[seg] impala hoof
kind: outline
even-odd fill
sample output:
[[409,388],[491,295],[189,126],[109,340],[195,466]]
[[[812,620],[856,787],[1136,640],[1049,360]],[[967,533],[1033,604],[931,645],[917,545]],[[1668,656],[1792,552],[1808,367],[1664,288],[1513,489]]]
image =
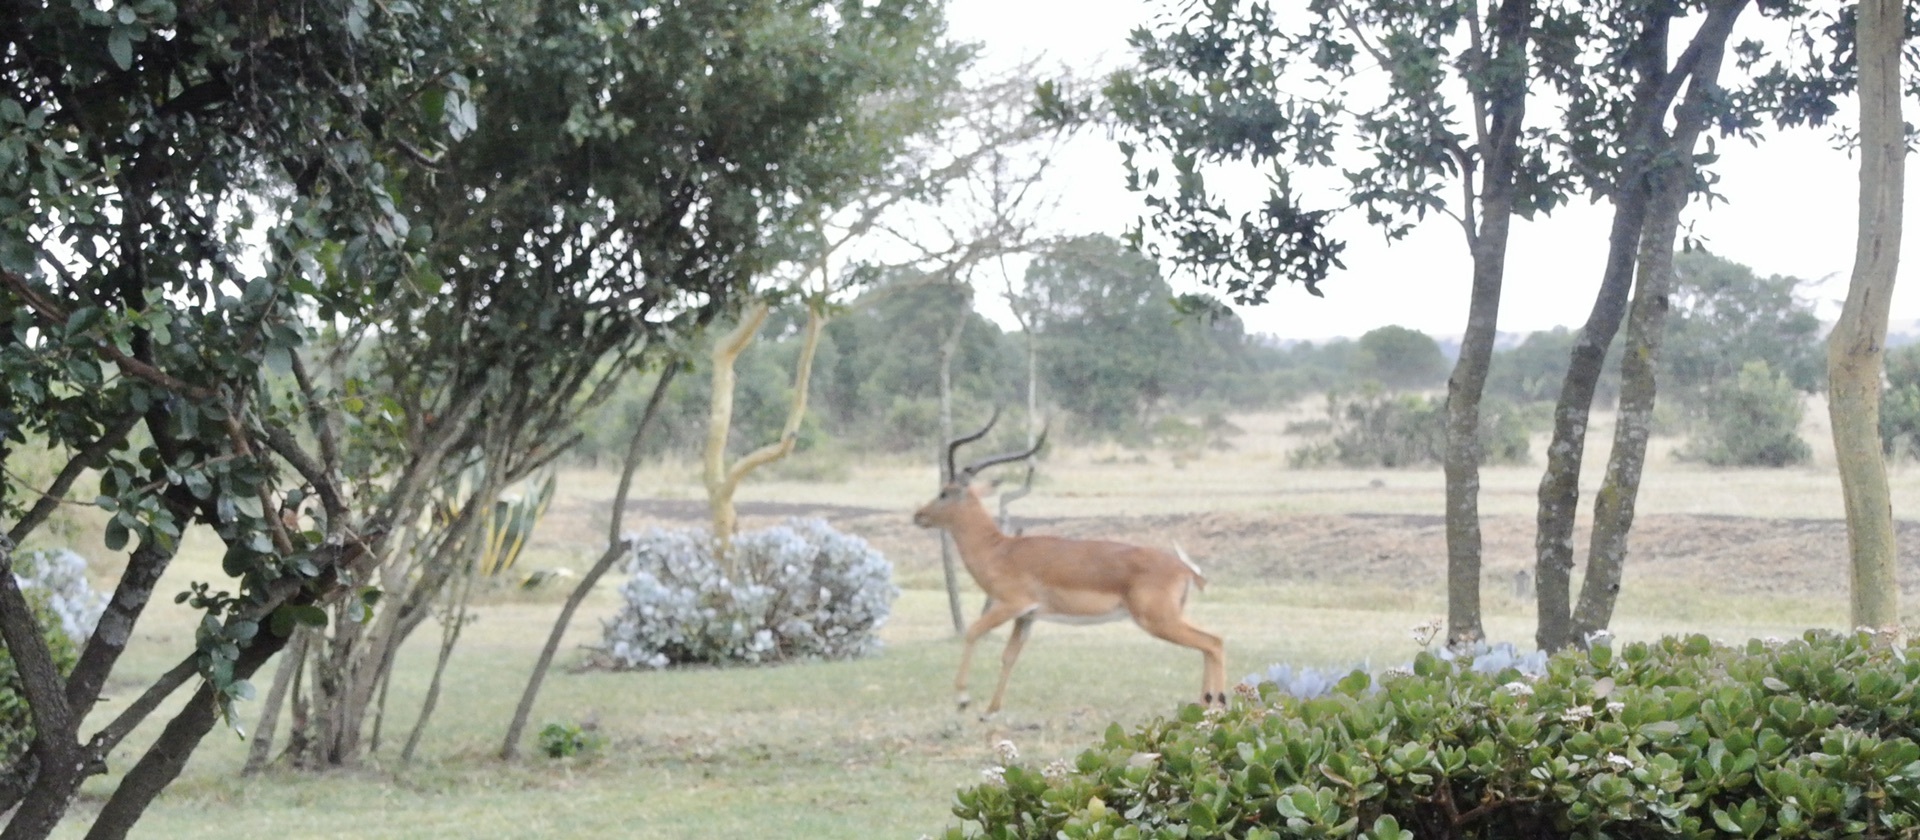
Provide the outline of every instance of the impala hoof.
[[957,709],[963,711],[968,708],[971,702],[971,698],[968,694],[962,693],[956,698]]

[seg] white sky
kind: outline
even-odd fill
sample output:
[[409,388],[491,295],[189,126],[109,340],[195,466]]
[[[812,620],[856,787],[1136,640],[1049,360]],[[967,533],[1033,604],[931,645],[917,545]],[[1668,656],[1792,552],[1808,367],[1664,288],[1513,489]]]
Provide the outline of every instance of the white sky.
[[[1853,158],[1833,149],[1822,131],[1774,132],[1757,148],[1738,141],[1719,142],[1718,190],[1728,200],[1708,208],[1696,201],[1681,220],[1715,252],[1764,274],[1782,274],[1827,281],[1816,289],[1823,317],[1831,319],[1845,293],[1853,256],[1858,174]],[[1471,266],[1457,222],[1436,216],[1391,248],[1356,216],[1347,230],[1346,268],[1321,285],[1325,298],[1313,298],[1297,286],[1276,289],[1264,305],[1239,309],[1251,330],[1298,340],[1357,335],[1393,323],[1438,336],[1458,335],[1465,324]],[[995,67],[1037,55],[1082,72],[1127,58],[1126,34],[1161,8],[1151,0],[952,0],[948,12],[952,36],[985,44],[985,63]],[[1537,223],[1516,220],[1511,236],[1500,323],[1502,332],[1523,332],[1585,322],[1604,261],[1610,206],[1579,199]],[[1119,233],[1139,215],[1140,203],[1123,188],[1119,154],[1104,136],[1081,137],[1057,166],[1053,187],[1063,196],[1056,224],[1061,231]],[[1903,260],[1892,304],[1894,332],[1920,315],[1920,209],[1905,213]],[[1918,167],[1908,163],[1908,195],[1920,197]],[[1920,117],[1920,103],[1906,102],[1909,122]],[[1198,284],[1175,279],[1176,289],[1198,288]]]

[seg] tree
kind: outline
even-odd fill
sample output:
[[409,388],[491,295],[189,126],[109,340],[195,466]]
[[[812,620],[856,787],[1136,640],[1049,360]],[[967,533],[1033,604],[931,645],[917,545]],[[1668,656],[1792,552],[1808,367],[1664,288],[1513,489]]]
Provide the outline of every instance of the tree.
[[[1591,34],[1582,36],[1605,54],[1588,79],[1557,79],[1572,104],[1565,111],[1569,153],[1591,191],[1614,203],[1608,255],[1595,303],[1573,349],[1555,412],[1555,424],[1539,494],[1536,575],[1539,615],[1535,642],[1548,651],[1578,643],[1607,625],[1619,587],[1656,393],[1655,367],[1664,333],[1679,216],[1691,194],[1703,185],[1694,148],[1700,133],[1717,120],[1736,125],[1744,115],[1731,113],[1718,80],[1728,38],[1747,0],[1707,0],[1704,18],[1686,47],[1668,64],[1668,39],[1674,21],[1695,7],[1624,0],[1592,11],[1582,21]],[[1587,422],[1603,362],[1623,320],[1627,322],[1615,440],[1595,505],[1587,571],[1577,607],[1571,600],[1572,540]]]
[[1429,387],[1443,380],[1447,371],[1447,362],[1437,342],[1419,331],[1397,326],[1386,326],[1369,331],[1358,339],[1352,373],[1356,376],[1374,380],[1391,389],[1404,389]]
[[[4,545],[27,541],[88,472],[99,476],[98,504],[111,515],[103,539],[112,551],[128,550],[112,600],[70,675],[58,674],[0,550],[0,633],[21,671],[37,734],[30,752],[0,775],[0,813],[12,812],[0,838],[44,838],[63,817],[82,781],[105,770],[105,757],[168,697],[192,681],[198,686],[104,802],[88,837],[124,837],[149,802],[178,774],[203,736],[252,692],[247,678],[286,643],[294,626],[327,617],[326,604],[347,612],[393,512],[353,496],[329,436],[303,444],[296,416],[316,408],[296,394],[308,312],[351,321],[379,308],[384,297],[412,297],[407,220],[390,202],[388,165],[399,155],[431,155],[445,138],[440,115],[421,108],[421,99],[461,99],[465,88],[443,71],[453,42],[424,3],[400,11],[318,0],[295,4],[143,4],[104,10],[88,4],[9,4],[0,24],[5,166],[0,177],[0,306],[8,322],[0,344],[0,466],[30,438],[66,460],[45,489],[0,484],[0,515],[12,520]],[[91,738],[79,734],[187,528],[211,530],[227,548],[228,590],[202,583],[182,597],[205,614],[192,650]],[[444,448],[445,434],[422,440],[418,458],[389,476],[401,484],[425,480]],[[456,410],[442,427],[452,434],[471,418]]]
[[1797,432],[1804,412],[1800,393],[1785,374],[1775,374],[1764,359],[1746,362],[1735,379],[1716,388],[1714,398],[1704,407],[1704,416],[1681,454],[1715,466],[1756,466],[1779,467],[1803,463],[1811,458],[1811,449]]
[[[132,15],[61,5],[7,16],[4,72],[22,106],[6,141],[21,166],[6,170],[0,292],[10,326],[0,350],[5,440],[39,437],[72,455],[47,493],[26,505],[10,478],[2,499],[16,541],[31,533],[87,469],[100,470],[109,546],[136,545],[101,628],[66,681],[51,670],[8,577],[0,586],[0,631],[25,668],[39,736],[30,758],[7,769],[0,811],[20,802],[2,837],[44,837],[103,756],[173,691],[199,674],[204,683],[104,805],[91,836],[121,836],[185,763],[199,739],[251,689],[246,679],[305,625],[334,626],[305,742],[323,763],[351,761],[359,748],[359,721],[391,649],[344,626],[418,622],[437,593],[417,586],[374,604],[368,589],[397,557],[424,556],[423,577],[451,578],[492,498],[484,488],[457,503],[448,529],[415,529],[428,498],[452,476],[482,463],[491,486],[564,450],[572,411],[607,391],[621,370],[673,349],[670,341],[737,307],[745,278],[772,261],[768,238],[859,179],[845,164],[857,141],[836,129],[889,72],[862,52],[924,37],[938,21],[905,2],[864,6],[772,1],[728,8],[455,6],[313,2],[295,7],[150,5]],[[207,612],[195,650],[96,737],[82,743],[76,732],[187,526],[218,532],[236,593],[199,583],[188,600]],[[820,55],[833,55],[848,72],[816,74]]]
[[[894,68],[868,55],[923,41],[937,21],[901,19],[893,6],[830,21],[817,15],[823,2],[768,2],[750,8],[689,7],[658,14],[645,4],[543,8],[499,7],[481,32],[487,59],[474,68],[474,126],[435,168],[405,181],[408,209],[435,229],[434,268],[452,290],[419,310],[397,313],[372,349],[374,380],[396,393],[404,420],[391,448],[401,457],[460,400],[477,400],[472,435],[458,440],[453,466],[481,463],[483,480],[434,527],[414,528],[430,484],[391,493],[403,523],[379,572],[388,597],[369,623],[337,624],[316,652],[310,714],[296,715],[296,761],[308,766],[350,765],[379,744],[378,700],[400,642],[431,616],[441,590],[469,569],[482,514],[500,489],[564,451],[577,414],[610,393],[621,375],[669,348],[669,340],[733,312],[753,277],[789,252],[779,233],[812,219],[816,205],[852,188],[865,174],[853,168],[869,141],[856,114]],[[866,69],[822,79],[793,69],[825,52]],[[733,57],[715,65],[713,49]]]
[[1908,25],[1899,0],[1862,0],[1857,4],[1860,125],[1859,225],[1853,273],[1842,312],[1828,340],[1829,411],[1846,509],[1850,560],[1850,622],[1855,626],[1878,628],[1898,627],[1901,619],[1892,509],[1879,436],[1881,380],[1888,314],[1900,254],[1907,138],[1902,113],[1901,57]]
[[[1185,21],[1169,20],[1132,36],[1142,68],[1117,75],[1106,90],[1117,120],[1140,139],[1123,145],[1130,188],[1145,193],[1150,213],[1132,237],[1157,255],[1167,239],[1175,262],[1201,272],[1241,302],[1259,302],[1281,278],[1300,282],[1316,296],[1345,246],[1327,233],[1335,211],[1307,209],[1292,187],[1296,174],[1336,169],[1348,185],[1345,200],[1395,240],[1430,212],[1448,215],[1459,224],[1474,262],[1472,290],[1460,355],[1448,382],[1446,465],[1449,572],[1449,640],[1466,643],[1483,636],[1479,611],[1480,535],[1478,518],[1479,406],[1494,342],[1510,219],[1552,209],[1570,186],[1567,173],[1552,165],[1544,133],[1527,128],[1529,82],[1577,77],[1577,52],[1567,41],[1580,11],[1538,7],[1530,0],[1438,5],[1313,0],[1304,29],[1290,30],[1285,22],[1293,13],[1266,3],[1194,6]],[[1206,169],[1239,163],[1271,168],[1271,190],[1257,211],[1236,213],[1206,187]],[[1356,102],[1354,82],[1370,67],[1379,67],[1388,82],[1383,102]],[[1136,158],[1140,151],[1168,156],[1173,174],[1163,185],[1159,167]],[[1351,159],[1334,145],[1349,136],[1358,139],[1358,155]],[[1458,204],[1444,197],[1457,188]]]
[[1174,388],[1175,380],[1191,374],[1183,356],[1171,290],[1154,263],[1110,237],[1095,234],[1067,239],[1043,251],[1027,268],[1025,283],[1033,332],[1049,349],[1040,363],[1049,394],[1093,430],[1109,434],[1138,428],[1147,411]]
[[968,414],[984,414],[984,407],[1018,400],[1021,372],[1015,356],[1019,351],[997,325],[974,310],[968,287],[935,282],[916,269],[901,269],[889,272],[826,328],[837,354],[834,360],[816,373],[816,401],[823,406],[838,433],[892,451],[924,451],[927,441],[939,437],[939,368],[941,340],[958,318],[966,321],[952,364],[952,385],[956,404]]
[[1735,381],[1748,361],[1762,361],[1801,391],[1814,392],[1824,380],[1824,365],[1818,350],[1819,321],[1812,302],[1800,295],[1803,279],[1778,275],[1760,278],[1751,269],[1697,248],[1675,254],[1675,282],[1660,372],[1668,382],[1666,392],[1694,409],[1703,408],[1719,388]]
[[[1555,429],[1540,493],[1537,575],[1540,615],[1536,639],[1546,649],[1579,643],[1608,622],[1618,590],[1655,393],[1654,378],[1668,305],[1677,217],[1689,192],[1705,192],[1712,182],[1701,170],[1714,156],[1692,151],[1700,133],[1710,126],[1755,141],[1763,119],[1783,126],[1823,123],[1836,112],[1835,99],[1852,88],[1852,27],[1846,15],[1813,32],[1822,15],[1794,2],[1758,3],[1759,13],[1786,21],[1796,33],[1788,42],[1789,57],[1761,70],[1768,55],[1766,43],[1748,40],[1734,48],[1739,68],[1753,73],[1740,88],[1724,90],[1717,81],[1729,35],[1746,4],[1740,0],[1711,0],[1698,5],[1705,15],[1688,46],[1668,66],[1666,42],[1672,19],[1694,6],[1635,2],[1596,9],[1587,19],[1609,34],[1597,82],[1566,87],[1570,137],[1598,137],[1599,142],[1573,147],[1583,173],[1614,173],[1589,185],[1616,204],[1608,261],[1594,309],[1575,349],[1555,417]],[[1596,498],[1589,566],[1578,606],[1568,613],[1572,531],[1581,455],[1593,382],[1611,336],[1626,310],[1629,284],[1634,294],[1622,364],[1621,411],[1606,477]]]

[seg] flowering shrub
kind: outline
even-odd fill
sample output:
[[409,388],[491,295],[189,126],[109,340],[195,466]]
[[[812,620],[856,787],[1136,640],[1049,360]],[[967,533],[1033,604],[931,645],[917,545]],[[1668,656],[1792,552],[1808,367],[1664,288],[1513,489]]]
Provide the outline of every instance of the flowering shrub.
[[69,640],[79,644],[90,636],[105,606],[105,598],[93,589],[86,577],[87,561],[75,552],[62,549],[54,552],[40,551],[28,552],[14,557],[13,572],[22,590],[44,592],[47,607]]
[[1246,685],[1227,711],[1188,706],[1174,720],[1157,720],[1130,732],[1111,726],[1102,744],[1081,754],[1066,773],[1007,762],[992,781],[957,792],[954,813],[963,820],[946,837],[1210,837],[1507,838],[1914,837],[1920,830],[1920,647],[1897,648],[1874,636],[1810,633],[1798,640],[1723,647],[1698,636],[1561,653],[1534,679],[1514,667],[1488,674],[1423,652],[1405,675],[1375,679],[1357,670],[1320,697],[1305,699]]
[[[1497,674],[1512,670],[1525,677],[1535,679],[1545,675],[1548,658],[1544,651],[1520,652],[1513,644],[1505,642],[1491,644],[1481,641],[1465,647],[1440,646],[1429,653],[1438,661],[1451,664],[1455,669],[1485,674]],[[1364,665],[1344,670],[1319,670],[1312,667],[1295,668],[1289,664],[1276,663],[1263,672],[1248,675],[1243,681],[1244,685],[1257,689],[1262,687],[1301,699],[1309,699],[1330,693],[1342,679],[1357,671],[1364,673]],[[1381,678],[1413,674],[1413,665],[1409,664],[1382,672]],[[1416,628],[1416,635],[1423,643],[1432,639],[1430,634],[1423,638],[1418,635],[1424,628]],[[1369,680],[1375,691],[1379,685]]]
[[[13,556],[13,574],[43,630],[56,666],[63,676],[75,665],[79,647],[91,633],[104,607],[104,598],[94,591],[85,576],[86,560],[69,550],[53,552],[30,552]],[[4,641],[0,639],[0,766],[9,765],[21,756],[34,738],[30,714],[23,693],[23,686],[12,657],[8,655]]]
[[891,565],[862,539],[836,531],[822,521],[797,519],[780,526],[736,536],[732,547],[743,581],[727,580],[713,556],[709,531],[652,529],[631,538],[630,580],[620,588],[625,604],[613,620],[606,623],[598,655],[603,664],[620,668],[661,668],[679,664],[763,663],[804,658],[846,659],[878,650],[877,630],[886,620],[898,591],[891,583]]

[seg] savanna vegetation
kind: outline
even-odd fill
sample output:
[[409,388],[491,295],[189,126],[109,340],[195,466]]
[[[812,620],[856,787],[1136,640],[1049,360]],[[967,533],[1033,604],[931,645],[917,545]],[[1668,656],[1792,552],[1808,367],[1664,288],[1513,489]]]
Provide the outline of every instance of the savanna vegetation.
[[[537,3],[530,2],[0,3],[0,802],[0,838],[295,835],[863,836],[942,831],[961,836],[1603,836],[1902,835],[1920,823],[1892,498],[1920,438],[1920,356],[1885,348],[1900,202],[1906,19],[1897,1],[1836,9],[1776,0],[1444,3],[1174,4],[1131,39],[1132,64],[1101,80],[990,66],[946,32],[939,0]],[[1190,707],[1193,661],[1127,626],[1043,635],[1002,718],[982,723],[948,708],[952,637],[975,600],[947,545],[905,523],[957,429],[1006,409],[993,451],[1045,450],[997,505],[1006,525],[1199,547],[1211,581],[1195,620],[1226,637],[1231,670],[1255,675],[1225,711]],[[1860,259],[1840,325],[1826,345],[1801,279],[1757,274],[1680,237],[1684,215],[1714,195],[1712,140],[1831,123],[1864,152]],[[1233,308],[1343,278],[1335,218],[1351,211],[1392,242],[1429,216],[1457,223],[1473,266],[1469,317],[1456,338],[1391,326],[1319,345],[1250,332]],[[1614,211],[1593,314],[1580,329],[1503,336],[1498,317],[1511,220],[1545,214],[1580,196]],[[1750,556],[1744,570],[1627,566],[1626,556],[1700,557],[1637,513],[1821,517],[1846,524],[1818,575]],[[1145,211],[1132,231],[1059,230],[1050,215],[1048,169],[1070,137],[1115,136]],[[1209,174],[1270,169],[1256,204],[1209,190]],[[1858,624],[1872,632],[1741,645],[1740,638]],[[1486,642],[1528,637],[1540,653],[1502,659]],[[1590,492],[1590,545],[1575,552],[1576,509]],[[1352,663],[1404,662],[1407,672],[1345,675]],[[1734,39],[1749,19],[1794,37]],[[1828,396],[1830,439],[1804,410]]]

